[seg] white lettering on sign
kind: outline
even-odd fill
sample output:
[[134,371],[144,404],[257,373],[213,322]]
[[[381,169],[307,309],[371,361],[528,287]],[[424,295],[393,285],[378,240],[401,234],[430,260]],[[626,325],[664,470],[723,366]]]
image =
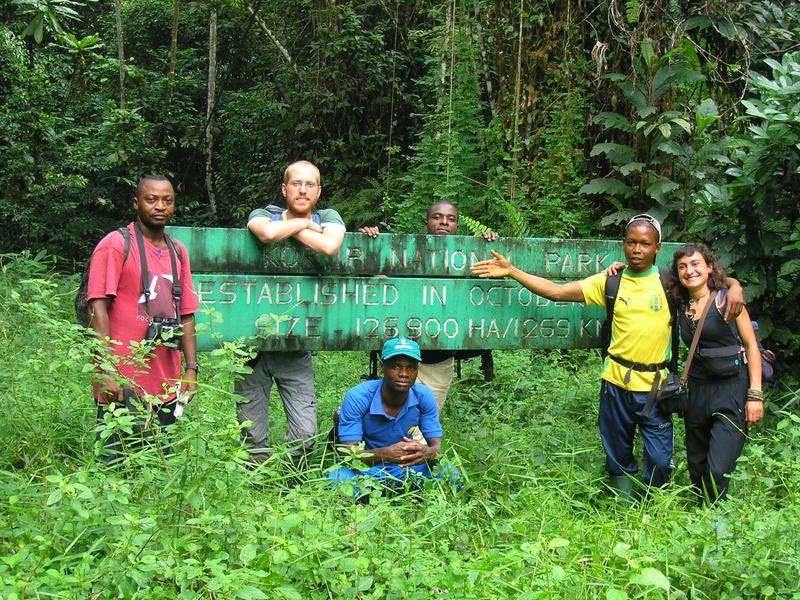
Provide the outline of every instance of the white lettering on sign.
[[264,337],[298,338],[304,338],[317,339],[323,337],[320,331],[321,317],[313,317],[311,316],[303,317],[280,315],[263,315],[255,321],[255,328],[258,335]]
[[472,306],[481,306],[485,305],[494,307],[527,306],[531,306],[534,296],[536,299],[535,306],[540,307],[551,305],[564,307],[569,305],[569,302],[557,301],[552,301],[546,298],[534,294],[528,289],[512,284],[497,284],[484,289],[483,287],[476,285],[470,288],[469,293],[469,300]]
[[[391,306],[397,303],[400,297],[399,289],[392,283],[351,280],[331,282],[323,282],[315,281],[313,287],[304,289],[300,282],[278,281],[269,281],[261,284],[257,294],[252,292],[257,283],[250,281],[218,281],[198,278],[197,287],[199,298],[204,304],[228,304],[289,306],[303,303],[324,305],[343,304],[352,304],[368,306]],[[444,285],[430,292],[430,303],[446,304],[446,290]]]
[[447,288],[446,284],[443,284],[437,287],[437,286],[430,284],[422,284],[422,304],[424,306],[437,304],[443,306],[447,305]]
[[499,319],[492,318],[488,319],[468,319],[468,337],[482,340],[515,338],[520,336],[525,339],[538,338],[568,338],[570,334],[570,321],[566,318],[547,318],[540,321],[531,318],[521,321],[517,318]]
[[547,253],[545,257],[545,269],[548,274],[571,275],[588,275],[602,271],[606,268],[608,259],[608,254],[602,254],[574,253],[568,252],[562,253],[553,251]]
[[[434,270],[443,270],[449,273],[456,274],[466,273],[474,262],[490,259],[491,255],[488,250],[482,254],[462,249],[446,249],[442,250],[432,248],[426,249],[427,261],[421,252],[416,249],[412,250],[406,249],[400,250],[393,248],[390,255],[390,267],[394,268],[401,267],[405,269],[413,268],[422,271],[427,269]],[[508,259],[513,260],[510,253]]]

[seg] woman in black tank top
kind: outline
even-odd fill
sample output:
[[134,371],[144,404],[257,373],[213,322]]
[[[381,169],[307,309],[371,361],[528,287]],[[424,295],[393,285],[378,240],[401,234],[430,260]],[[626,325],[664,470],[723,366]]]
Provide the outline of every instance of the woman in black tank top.
[[709,308],[689,374],[689,404],[685,418],[687,459],[691,481],[698,494],[707,501],[712,502],[725,496],[728,486],[728,476],[733,470],[744,445],[747,428],[763,418],[763,394],[761,384],[761,358],[753,326],[745,308],[733,323],[725,323],[720,307],[726,292],[725,275],[715,255],[703,244],[687,244],[675,252],[672,267],[674,278],[671,285],[671,295],[679,307],[678,314],[681,338],[688,347],[691,343],[699,320],[708,302],[715,302]]

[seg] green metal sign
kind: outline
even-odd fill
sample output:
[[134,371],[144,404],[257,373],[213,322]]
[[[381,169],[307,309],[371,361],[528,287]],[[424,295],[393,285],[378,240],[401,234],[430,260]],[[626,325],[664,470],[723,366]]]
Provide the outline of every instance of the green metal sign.
[[[320,257],[292,241],[267,245],[259,244],[247,230],[170,228],[169,232],[187,245],[201,306],[198,322],[198,344],[203,351],[218,347],[222,341],[240,339],[260,348],[271,350],[367,350],[379,348],[384,339],[401,335],[415,339],[426,349],[469,348],[493,349],[590,347],[596,345],[604,310],[575,303],[553,302],[532,293],[510,280],[482,280],[471,276],[469,268],[476,261],[490,258],[490,247],[506,255],[524,270],[559,280],[579,279],[600,271],[623,255],[620,241],[594,240],[503,239],[490,243],[474,237],[382,235],[376,239],[360,234],[347,234],[340,253],[334,257]],[[665,244],[659,262],[668,263],[673,250]]]
[[215,346],[214,340],[228,340],[243,337],[251,344],[270,350],[319,349],[364,350],[377,349],[386,338],[402,335],[417,340],[423,348],[491,348],[495,349],[588,347],[595,345],[603,312],[577,303],[553,302],[535,295],[513,282],[499,280],[398,278],[196,275],[195,284],[203,306],[209,313],[199,316],[202,349]]
[[[190,252],[192,268],[194,273],[226,273],[388,276],[447,277],[471,277],[469,268],[474,262],[490,258],[490,249],[495,249],[507,256],[522,270],[546,277],[565,279],[579,279],[603,270],[614,261],[624,259],[621,241],[599,240],[571,240],[532,238],[503,238],[487,244],[482,238],[467,236],[402,235],[381,234],[375,239],[359,233],[348,233],[338,254],[333,257],[321,256],[292,240],[276,244],[261,244],[247,229],[201,228],[172,227],[169,233],[186,244]],[[668,266],[675,244],[664,243],[658,263]]]

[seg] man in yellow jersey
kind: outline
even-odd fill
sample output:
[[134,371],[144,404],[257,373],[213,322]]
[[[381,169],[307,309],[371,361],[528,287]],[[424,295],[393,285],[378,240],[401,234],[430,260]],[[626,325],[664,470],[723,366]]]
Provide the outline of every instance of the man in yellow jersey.
[[[623,497],[630,498],[638,468],[633,449],[635,434],[638,425],[644,446],[642,479],[646,485],[661,486],[667,481],[672,471],[673,433],[671,418],[653,407],[648,414],[642,414],[658,371],[664,379],[671,356],[671,317],[667,297],[654,261],[661,246],[661,226],[655,218],[647,214],[634,216],[626,225],[623,242],[627,266],[623,272],[615,304],[610,343],[602,372],[599,417],[600,434],[606,455],[606,468],[611,478],[611,484]],[[536,294],[552,300],[582,302],[605,307],[606,272],[599,273],[580,281],[560,284],[527,273],[513,266],[508,259],[492,250],[493,259],[474,263],[472,271],[481,277],[511,277]],[[735,301],[741,300],[741,288],[736,281]]]

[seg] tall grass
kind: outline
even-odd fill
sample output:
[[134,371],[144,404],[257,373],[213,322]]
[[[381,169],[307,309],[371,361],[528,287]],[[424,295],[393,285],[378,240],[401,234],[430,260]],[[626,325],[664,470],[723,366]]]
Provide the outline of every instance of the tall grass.
[[[444,409],[445,455],[465,473],[462,491],[433,483],[421,491],[395,495],[373,494],[369,505],[355,504],[345,489],[329,489],[325,475],[335,459],[323,439],[331,427],[330,415],[344,393],[369,367],[363,353],[319,353],[315,359],[321,438],[307,466],[297,471],[278,443],[285,428],[278,398],[274,396],[272,434],[279,449],[259,470],[248,469],[240,442],[231,382],[246,353],[234,344],[202,356],[202,394],[167,436],[174,452],[166,457],[158,443],[131,452],[121,466],[110,468],[97,459],[89,345],[73,321],[70,305],[76,282],[50,274],[44,257],[0,257],[0,571],[0,598],[435,598],[800,598],[800,435],[797,392],[787,388],[770,393],[767,419],[754,430],[736,472],[729,501],[712,508],[699,508],[689,490],[683,451],[676,452],[677,471],[673,482],[630,507],[619,505],[606,490],[596,423],[598,357],[593,352],[497,352],[495,382],[483,383],[477,365],[467,364]],[[676,447],[682,448],[681,423],[676,424]]]

